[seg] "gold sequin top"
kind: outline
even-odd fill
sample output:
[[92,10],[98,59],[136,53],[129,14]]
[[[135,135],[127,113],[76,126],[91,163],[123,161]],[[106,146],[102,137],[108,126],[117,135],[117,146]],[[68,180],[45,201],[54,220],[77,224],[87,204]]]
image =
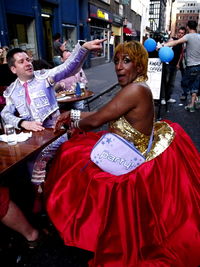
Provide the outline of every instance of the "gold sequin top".
[[[110,127],[110,131],[114,133],[119,135],[129,141],[133,143],[140,152],[144,155],[145,155],[148,145],[150,136],[147,136],[141,133],[137,130],[133,128],[125,118],[124,116],[123,116],[118,119],[114,121],[110,122],[109,129]],[[152,147],[146,158],[146,162],[154,158],[160,154],[170,145],[173,140],[175,134],[173,128],[169,126],[166,122],[160,121],[154,123],[154,139],[152,145]]]

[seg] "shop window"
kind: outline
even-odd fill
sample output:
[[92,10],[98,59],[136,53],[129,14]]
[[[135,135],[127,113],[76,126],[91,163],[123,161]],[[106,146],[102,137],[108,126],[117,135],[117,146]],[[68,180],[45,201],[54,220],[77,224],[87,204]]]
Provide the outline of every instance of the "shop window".
[[8,15],[8,21],[9,35],[9,39],[10,39],[12,44],[18,46],[18,44],[23,43],[28,43],[28,39],[27,32],[28,27],[27,26],[28,22],[24,22],[25,20],[23,16],[14,16]]
[[24,16],[7,14],[7,21],[9,32],[9,44],[11,48],[14,47],[19,47],[23,49],[24,50],[31,50],[32,53],[34,57],[37,57],[37,45],[35,29],[35,23],[33,19]]
[[74,48],[76,43],[77,43],[77,36],[76,38],[77,34],[76,27],[72,25],[64,24],[62,24],[63,28],[63,40],[66,41],[67,41],[66,48],[68,51],[72,52]]
[[[98,39],[102,39],[107,37],[104,29],[99,28],[91,27],[91,40]],[[104,42],[104,45],[101,51],[93,51],[91,52],[91,56],[92,58],[96,57],[100,57],[105,55],[106,48],[105,48],[107,44],[107,42]]]
[[27,30],[25,25],[23,24],[16,24],[17,33],[18,37],[19,43],[27,43]]

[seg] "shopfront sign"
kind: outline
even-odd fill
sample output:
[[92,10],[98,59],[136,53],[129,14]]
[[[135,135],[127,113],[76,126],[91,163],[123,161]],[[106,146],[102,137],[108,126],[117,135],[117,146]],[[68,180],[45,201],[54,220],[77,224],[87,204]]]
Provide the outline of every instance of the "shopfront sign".
[[123,20],[121,16],[113,14],[113,23],[115,23],[121,25],[123,24]]
[[90,5],[90,17],[93,17],[99,19],[104,20],[108,22],[112,22],[113,21],[113,17],[112,14],[109,13],[105,11],[104,10],[92,5]]
[[98,18],[108,20],[109,18],[108,13],[101,11],[103,10],[98,9],[97,12],[97,16]]

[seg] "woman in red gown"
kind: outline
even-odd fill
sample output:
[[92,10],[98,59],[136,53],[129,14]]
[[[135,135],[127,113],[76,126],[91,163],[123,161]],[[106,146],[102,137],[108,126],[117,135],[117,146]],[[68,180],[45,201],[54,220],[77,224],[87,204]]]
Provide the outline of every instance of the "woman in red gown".
[[[146,84],[148,55],[143,46],[137,41],[121,44],[115,50],[114,60],[117,77],[122,89],[109,103],[96,112],[81,113],[72,111],[70,120],[70,112],[62,114],[56,123],[56,130],[62,125],[71,123],[71,127],[79,128],[83,133],[78,135],[76,130],[73,137],[60,148],[49,172],[45,187],[46,195],[46,206],[50,218],[58,230],[66,245],[77,247],[94,252],[94,258],[89,262],[89,266],[104,267],[197,267],[200,263],[200,186],[199,181],[200,157],[190,138],[178,124],[164,121],[154,122],[154,106],[151,92]],[[154,137],[151,149],[147,155],[145,162],[134,170],[124,175],[116,176],[102,170],[89,159],[93,147],[104,132],[87,132],[96,128],[109,121],[109,131],[119,135],[135,145],[140,152],[145,155],[152,130],[154,127]]]

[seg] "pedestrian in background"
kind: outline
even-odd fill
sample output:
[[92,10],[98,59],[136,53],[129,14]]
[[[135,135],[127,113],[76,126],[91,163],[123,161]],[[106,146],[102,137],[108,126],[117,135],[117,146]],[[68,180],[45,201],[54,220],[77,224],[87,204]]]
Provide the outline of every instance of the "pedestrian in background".
[[[75,95],[75,90],[78,82],[81,88],[82,89],[86,90],[88,82],[85,73],[82,68],[81,68],[79,72],[76,73],[76,74],[66,78],[56,83],[54,88],[57,93],[58,91],[58,96],[63,92],[74,93]],[[59,106],[61,110],[64,109],[64,110],[74,108],[79,110],[83,110],[85,106],[84,104],[84,100],[80,100],[82,101],[77,101],[71,104],[69,103],[59,103]],[[64,50],[62,58],[63,62],[68,59],[71,54],[70,52]]]
[[110,56],[110,61],[112,61],[113,57],[114,49],[115,41],[115,37],[113,32],[111,32],[111,34],[109,42]]
[[[178,69],[180,69],[180,64],[182,59],[182,55],[183,45],[181,44],[177,44],[177,45],[173,47],[174,57],[169,63],[163,63],[163,73],[162,77],[161,94],[161,104],[166,104],[166,100],[169,103],[174,103],[177,101],[176,100],[172,98],[173,90],[177,72]],[[178,33],[177,38],[174,37],[171,39],[176,40],[177,40],[183,37],[186,33],[186,29],[185,27],[181,27],[178,29]]]
[[0,64],[7,64],[7,61],[6,56],[9,50],[10,49],[6,46],[2,46],[4,47],[0,47]]
[[53,60],[54,66],[57,66],[63,63],[62,61],[62,57],[63,53],[65,50],[66,40],[63,44],[61,41],[61,35],[60,33],[56,33],[53,37]]
[[190,103],[186,106],[185,107],[186,110],[190,112],[195,112],[195,108],[196,102],[198,107],[198,100],[197,96],[199,92],[200,84],[200,34],[197,33],[197,22],[192,20],[187,22],[187,29],[189,33],[185,35],[181,38],[177,40],[171,41],[168,42],[163,45],[166,46],[171,46],[173,47],[177,45],[177,44],[181,44],[186,43],[186,67],[183,78],[182,79],[182,88],[183,86],[185,92],[188,91],[191,95],[191,99]]

